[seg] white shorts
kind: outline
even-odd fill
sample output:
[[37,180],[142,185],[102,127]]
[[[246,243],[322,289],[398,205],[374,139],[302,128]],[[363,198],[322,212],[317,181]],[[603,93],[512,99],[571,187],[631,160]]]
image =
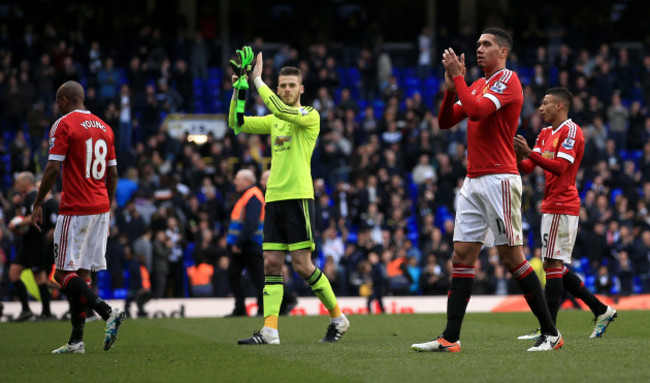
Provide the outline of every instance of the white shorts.
[[485,243],[490,229],[494,237],[494,245],[521,246],[523,242],[521,211],[521,202],[522,184],[521,177],[517,174],[496,174],[472,178],[466,177],[460,191],[458,199],[453,240],[457,242],[476,242]]
[[79,269],[84,269],[93,271],[106,269],[106,261],[105,257],[108,231],[110,221],[108,212],[100,214],[90,215],[58,215],[54,236],[54,253],[56,269],[67,271],[75,271]]
[[550,214],[544,213],[542,219],[541,231],[542,241],[542,256],[547,259],[560,260],[567,264],[571,262],[573,248],[576,240],[579,222],[579,216],[559,214]]

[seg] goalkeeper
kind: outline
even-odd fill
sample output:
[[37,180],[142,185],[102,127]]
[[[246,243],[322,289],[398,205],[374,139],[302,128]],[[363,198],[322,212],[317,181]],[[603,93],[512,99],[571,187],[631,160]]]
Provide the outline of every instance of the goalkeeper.
[[241,96],[248,88],[246,71],[253,53],[246,47],[237,53],[239,57],[231,63],[235,70],[232,80],[235,89],[229,111],[229,125],[236,133],[271,134],[272,150],[271,170],[265,196],[263,242],[265,285],[263,294],[264,316],[264,326],[250,338],[239,340],[238,344],[254,345],[267,344],[279,344],[278,319],[283,293],[282,269],[286,253],[290,252],[293,269],[307,281],[316,295],[328,310],[331,318],[325,335],[320,342],[337,342],[350,326],[349,320],[341,312],[328,279],[311,261],[311,253],[316,249],[313,236],[314,218],[314,195],[310,164],[311,158],[320,129],[320,115],[313,107],[301,106],[300,97],[304,90],[301,71],[294,67],[281,68],[278,79],[277,95],[261,80],[263,65],[262,53],[258,53],[250,76],[266,106],[273,113],[262,117],[244,117],[241,107],[246,98]]

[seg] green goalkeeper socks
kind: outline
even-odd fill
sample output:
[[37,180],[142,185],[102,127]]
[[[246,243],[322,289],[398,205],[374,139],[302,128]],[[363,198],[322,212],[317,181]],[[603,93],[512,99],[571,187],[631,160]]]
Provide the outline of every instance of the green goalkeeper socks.
[[267,275],[265,278],[265,285],[263,293],[264,317],[275,316],[275,317],[279,316],[280,308],[283,297],[284,290],[283,277],[279,275]]
[[337,302],[336,297],[333,291],[329,281],[327,277],[322,273],[322,271],[316,268],[312,275],[305,280],[311,285],[311,289],[320,300],[327,309],[331,312],[337,307]]

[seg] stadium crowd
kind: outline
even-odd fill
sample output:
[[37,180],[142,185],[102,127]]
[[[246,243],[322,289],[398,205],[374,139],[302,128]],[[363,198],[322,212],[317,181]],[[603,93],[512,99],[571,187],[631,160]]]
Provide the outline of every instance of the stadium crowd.
[[[48,129],[59,115],[53,98],[57,87],[66,80],[78,80],[86,87],[86,107],[114,128],[120,178],[107,251],[108,270],[97,275],[99,293],[106,298],[125,298],[133,275],[144,265],[151,275],[153,298],[205,295],[228,297],[228,252],[224,241],[231,209],[237,196],[232,181],[237,170],[248,167],[258,175],[267,167],[271,147],[266,137],[228,134],[220,140],[210,135],[203,145],[170,136],[163,118],[170,113],[226,113],[232,92],[229,71],[219,68],[211,36],[199,31],[189,38],[181,32],[174,38],[164,37],[159,29],[137,24],[131,40],[117,42],[93,37],[54,23],[13,25],[0,22],[0,181],[0,263],[2,270],[0,300],[9,299],[7,269],[16,251],[16,236],[5,228],[15,214],[14,174],[28,170],[39,176],[48,161]],[[433,47],[451,46],[466,55],[468,81],[480,75],[474,57],[475,33],[467,28],[455,39],[441,31],[433,40],[426,30],[414,42],[423,53],[404,66],[397,66],[380,38],[369,36],[366,42],[343,52],[330,52],[325,44],[315,44],[302,51],[288,45],[273,49],[257,37],[252,49],[265,51],[264,82],[274,84],[281,66],[296,66],[302,70],[305,89],[302,105],[312,105],[321,113],[321,133],[312,161],[316,207],[317,261],[338,295],[367,295],[377,263],[383,275],[383,291],[392,295],[447,294],[450,277],[455,196],[466,173],[466,138],[464,122],[449,131],[439,129],[437,116],[444,89],[442,68]],[[525,97],[519,129],[531,146],[544,125],[536,111],[547,87],[564,85],[574,94],[571,117],[584,131],[587,146],[577,182],[582,200],[579,231],[572,268],[584,278],[588,287],[599,294],[625,295],[650,292],[650,48],[607,41],[592,49],[559,33],[538,30],[533,22],[526,31],[515,33],[515,48],[508,67],[520,73]],[[539,169],[524,177],[523,212],[527,257],[540,261],[540,208],[544,186],[543,171]],[[492,248],[484,248],[477,265],[474,294],[517,294],[517,289]],[[311,295],[310,288],[287,267],[284,278],[295,295]],[[269,113],[256,94],[249,99],[249,114],[262,115]]]

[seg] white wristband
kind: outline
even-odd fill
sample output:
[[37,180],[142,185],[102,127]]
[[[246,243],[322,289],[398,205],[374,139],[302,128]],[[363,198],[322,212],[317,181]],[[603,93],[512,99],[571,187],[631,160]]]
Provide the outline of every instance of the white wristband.
[[261,78],[261,76],[254,78],[254,83],[256,87],[257,88],[259,89],[261,87],[265,85],[265,84]]

